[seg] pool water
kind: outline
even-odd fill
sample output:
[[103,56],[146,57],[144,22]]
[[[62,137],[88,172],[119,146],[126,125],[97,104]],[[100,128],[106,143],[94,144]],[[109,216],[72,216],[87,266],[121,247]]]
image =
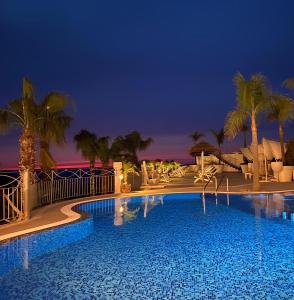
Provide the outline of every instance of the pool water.
[[280,195],[238,196],[219,195],[217,199],[213,196],[207,196],[204,201],[199,194],[171,194],[100,201],[79,205],[76,210],[88,213],[89,217],[83,221],[21,238],[0,246],[0,299],[294,299],[294,197]]

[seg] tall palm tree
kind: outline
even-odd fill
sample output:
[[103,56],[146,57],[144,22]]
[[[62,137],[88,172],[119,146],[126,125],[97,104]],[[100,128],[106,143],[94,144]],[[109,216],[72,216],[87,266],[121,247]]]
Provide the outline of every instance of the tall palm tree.
[[6,108],[0,109],[0,130],[5,133],[12,127],[17,126],[22,128],[22,134],[19,140],[20,148],[20,156],[19,165],[20,171],[29,170],[31,174],[35,172],[35,142],[38,138],[40,142],[40,156],[41,166],[47,169],[54,164],[54,160],[49,151],[49,143],[53,141],[60,145],[64,140],[64,131],[70,124],[71,118],[65,115],[63,109],[69,102],[68,98],[59,93],[53,92],[49,93],[39,105],[36,101],[33,86],[29,80],[23,77],[22,97],[20,99],[12,100]]
[[204,137],[204,134],[201,133],[197,131],[194,132],[190,135],[189,136],[193,141],[194,144],[196,144],[200,138]]
[[146,140],[142,139],[142,138],[139,132],[135,131],[132,132],[124,136],[120,136],[115,139],[112,146],[113,158],[116,159],[120,159],[123,161],[128,161],[136,165],[138,165],[138,152],[141,151],[145,150],[152,144],[153,140],[152,138],[147,138]]
[[85,129],[82,129],[79,133],[74,136],[74,140],[76,144],[76,149],[81,152],[83,158],[89,161],[90,175],[90,193],[94,195],[95,193],[95,172],[94,167],[95,169],[95,162],[98,152],[97,138],[95,133],[92,133]]
[[[221,156],[221,146],[224,142],[225,136],[224,128],[222,128],[218,131],[214,131],[216,130],[211,129],[211,132],[215,139],[218,146],[219,153]],[[220,159],[219,162],[220,164]]]
[[[37,114],[37,105],[34,98],[34,92],[33,87],[31,83],[27,78],[23,78],[22,83],[22,93],[21,98],[12,101],[8,103],[7,107],[0,109],[0,130],[2,133],[6,133],[14,127],[20,127],[22,131],[21,135],[19,139],[19,170],[22,177],[24,171],[29,171],[29,174],[32,175],[35,171],[35,141],[34,137],[35,129],[35,121]],[[34,177],[31,175],[31,179]]]
[[248,125],[244,123],[240,130],[243,134],[243,147],[246,148],[247,146],[247,133],[249,129]]
[[48,94],[38,106],[37,131],[39,137],[40,147],[40,164],[43,171],[45,172],[49,170],[55,165],[55,161],[50,152],[50,143],[52,142],[58,145],[62,145],[65,141],[65,131],[70,125],[72,118],[65,113],[64,109],[71,104],[69,100],[65,95],[56,92],[52,92]]
[[248,118],[251,124],[252,145],[253,159],[253,190],[256,191],[260,190],[259,176],[258,147],[258,141],[257,118],[259,114],[267,109],[269,105],[268,94],[265,77],[260,74],[253,74],[250,79],[247,81],[241,73],[237,73],[234,78],[234,82],[236,87],[236,107],[234,111],[229,112],[225,124],[225,132],[228,137],[234,138],[241,129]]
[[271,97],[272,101],[271,102],[270,110],[268,113],[267,117],[269,121],[276,121],[278,124],[279,136],[281,149],[282,159],[283,163],[285,163],[285,158],[284,137],[284,126],[287,121],[290,121],[294,119],[294,104],[293,99],[285,95],[279,94],[273,94]]

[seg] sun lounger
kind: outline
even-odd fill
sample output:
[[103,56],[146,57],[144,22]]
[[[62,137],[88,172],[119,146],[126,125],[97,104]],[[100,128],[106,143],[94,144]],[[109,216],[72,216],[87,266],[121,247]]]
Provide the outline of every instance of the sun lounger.
[[183,177],[185,175],[186,171],[186,166],[181,166],[175,170],[171,171],[169,175],[171,177]]
[[160,178],[160,182],[162,182],[166,183],[170,182],[170,179],[168,174],[166,173],[162,173]]
[[214,178],[217,172],[217,169],[213,166],[209,166],[204,168],[203,173],[202,170],[199,170],[194,177],[195,178],[194,183],[197,183],[198,181],[202,181],[202,180],[206,182],[210,180],[213,176]]

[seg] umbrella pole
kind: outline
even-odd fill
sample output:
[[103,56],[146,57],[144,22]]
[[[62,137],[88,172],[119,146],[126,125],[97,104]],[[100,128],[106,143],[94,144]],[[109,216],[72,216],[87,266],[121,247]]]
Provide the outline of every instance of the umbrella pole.
[[265,177],[266,181],[267,183],[268,181],[268,176],[267,163],[267,159],[264,151],[264,155],[265,167],[265,173],[266,179]]

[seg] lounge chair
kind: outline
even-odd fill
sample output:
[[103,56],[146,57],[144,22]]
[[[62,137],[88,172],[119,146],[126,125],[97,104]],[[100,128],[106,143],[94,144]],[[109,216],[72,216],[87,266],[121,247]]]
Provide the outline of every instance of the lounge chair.
[[171,177],[183,177],[185,175],[186,171],[186,166],[181,166],[175,170],[171,171],[169,175]]
[[160,178],[160,182],[162,182],[166,183],[170,182],[170,179],[168,174],[166,173],[162,173]]
[[199,170],[194,177],[195,178],[194,183],[197,183],[198,181],[202,181],[202,180],[206,182],[210,180],[213,176],[214,178],[217,172],[217,169],[213,166],[209,166],[204,168],[203,173],[202,170]]

